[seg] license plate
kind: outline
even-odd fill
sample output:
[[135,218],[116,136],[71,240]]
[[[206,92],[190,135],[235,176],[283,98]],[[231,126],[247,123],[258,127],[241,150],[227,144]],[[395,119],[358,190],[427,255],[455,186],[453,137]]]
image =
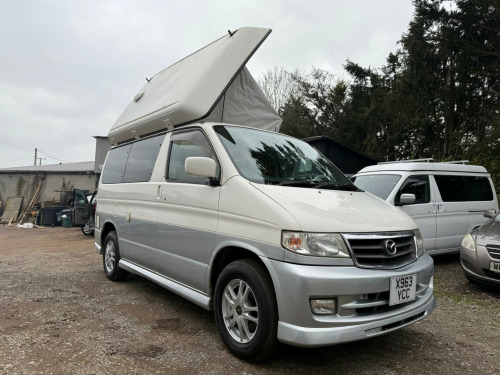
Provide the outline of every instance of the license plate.
[[500,263],[496,262],[490,262],[490,271],[492,271],[496,273],[500,273]]
[[416,294],[417,278],[416,274],[412,274],[414,275],[409,275],[397,277],[390,278],[390,294],[389,305],[391,306],[412,301],[416,299]]

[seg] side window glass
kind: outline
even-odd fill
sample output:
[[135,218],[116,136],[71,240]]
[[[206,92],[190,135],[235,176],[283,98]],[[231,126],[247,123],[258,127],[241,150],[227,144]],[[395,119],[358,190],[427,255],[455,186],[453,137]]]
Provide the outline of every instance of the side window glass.
[[439,175],[434,175],[440,193],[442,198],[443,202],[460,202],[467,201],[467,192],[463,176]]
[[468,199],[471,201],[493,201],[493,194],[492,190],[491,185],[487,177],[465,177],[466,187],[467,185]]
[[400,198],[402,194],[415,194],[415,204],[430,203],[430,190],[429,175],[417,175],[408,177],[402,185],[395,197],[395,205],[401,205]]
[[87,199],[85,193],[81,190],[74,189],[74,203],[78,205],[83,205],[87,203]]
[[204,134],[199,130],[192,130],[188,131],[182,131],[172,135],[170,145],[170,153],[167,168],[167,181],[200,184],[205,184],[207,179],[203,177],[191,176],[185,172],[185,160],[189,157],[208,157],[214,159],[217,164],[217,174],[219,175],[220,171],[218,162],[211,146]]
[[162,143],[166,135],[162,135],[146,139],[133,143],[130,152],[126,166],[124,181],[125,183],[130,182],[146,182],[150,180],[153,169]]
[[122,183],[124,178],[125,168],[128,158],[131,147],[131,145],[127,145],[112,149],[108,153],[104,167],[102,175],[102,183],[109,184]]

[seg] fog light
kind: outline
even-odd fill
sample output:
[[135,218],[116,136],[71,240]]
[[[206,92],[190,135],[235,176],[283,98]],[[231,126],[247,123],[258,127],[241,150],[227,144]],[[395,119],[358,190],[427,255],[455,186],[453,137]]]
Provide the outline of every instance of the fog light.
[[336,299],[332,298],[328,299],[310,299],[311,311],[312,309],[313,314],[318,315],[332,315],[336,313]]
[[365,331],[366,334],[368,335],[372,335],[377,334],[381,332],[382,332],[382,327],[375,327],[377,328],[370,329]]

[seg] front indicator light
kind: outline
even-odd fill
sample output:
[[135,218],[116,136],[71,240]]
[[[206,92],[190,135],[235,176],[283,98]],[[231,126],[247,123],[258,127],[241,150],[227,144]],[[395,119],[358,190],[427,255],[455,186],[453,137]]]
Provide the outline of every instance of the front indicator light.
[[335,298],[331,298],[329,299],[310,299],[310,301],[311,311],[316,315],[334,315],[336,312],[336,300]]
[[425,252],[424,240],[422,235],[419,229],[415,229],[414,231],[416,244],[417,250],[417,257],[423,256]]

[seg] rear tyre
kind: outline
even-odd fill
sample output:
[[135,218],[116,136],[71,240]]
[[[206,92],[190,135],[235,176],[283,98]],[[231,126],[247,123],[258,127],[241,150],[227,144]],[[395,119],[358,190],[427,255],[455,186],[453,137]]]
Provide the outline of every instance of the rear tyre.
[[214,298],[214,311],[216,324],[220,334],[228,350],[238,357],[248,361],[255,362],[267,359],[273,355],[277,347],[277,331],[278,315],[273,285],[268,275],[257,262],[247,259],[234,261],[224,268],[219,277],[216,284]]
[[119,264],[120,256],[117,236],[115,231],[109,232],[104,241],[103,248],[104,246],[103,257],[103,265],[105,274],[108,279],[114,281],[119,281],[123,280],[128,276],[129,272],[120,268],[119,269]]

